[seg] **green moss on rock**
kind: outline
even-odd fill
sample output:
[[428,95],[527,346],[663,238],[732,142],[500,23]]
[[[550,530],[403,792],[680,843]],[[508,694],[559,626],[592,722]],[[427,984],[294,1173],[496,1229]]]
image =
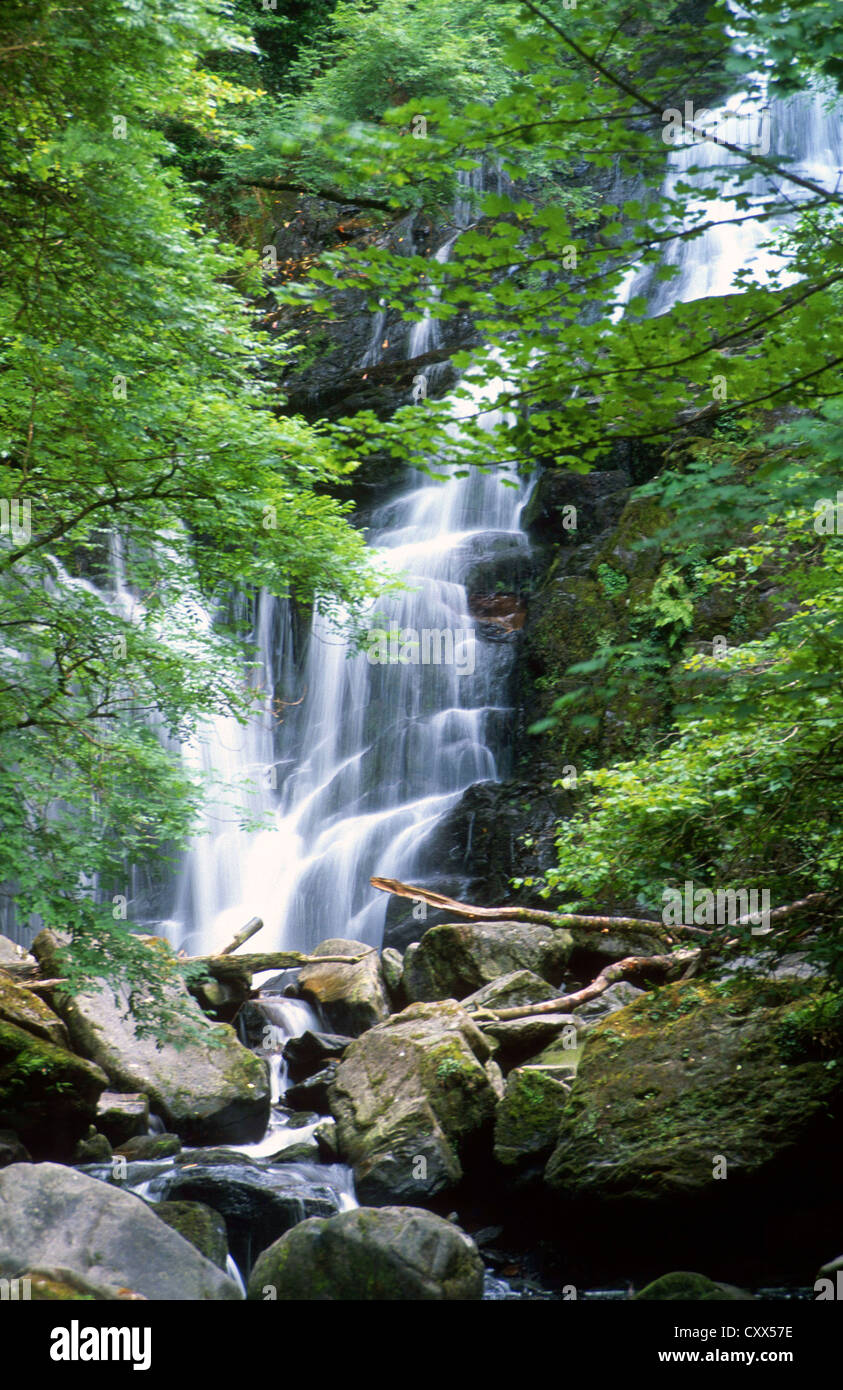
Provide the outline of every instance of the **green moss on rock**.
[[550,1153],[556,1141],[560,1120],[568,1098],[568,1088],[560,1081],[536,1068],[525,1067],[514,1070],[508,1077],[505,1096],[497,1108],[495,1125],[494,1152],[496,1160],[504,1166],[514,1166]]
[[546,1180],[554,1190],[573,1196],[622,1196],[648,1200],[710,1189],[715,1182],[715,1159],[725,1157],[729,1176],[758,1174],[808,1140],[817,1123],[840,1111],[842,1068],[821,1060],[786,1060],[780,1034],[790,1015],[805,1008],[805,990],[819,988],[803,981],[785,980],[772,984],[733,981],[723,985],[688,982],[663,987],[615,1013],[588,1033],[581,1064],[560,1124],[559,1141],[546,1169]]
[[91,1123],[95,1121],[98,1097],[108,1084],[107,1077],[97,1066],[12,1024],[0,1022],[0,1129],[13,1129],[35,1156],[70,1156],[76,1141],[86,1134]]
[[219,1213],[203,1203],[194,1201],[165,1201],[152,1205],[151,1209],[169,1226],[190,1243],[219,1268],[225,1272],[227,1265],[228,1247],[225,1221]]

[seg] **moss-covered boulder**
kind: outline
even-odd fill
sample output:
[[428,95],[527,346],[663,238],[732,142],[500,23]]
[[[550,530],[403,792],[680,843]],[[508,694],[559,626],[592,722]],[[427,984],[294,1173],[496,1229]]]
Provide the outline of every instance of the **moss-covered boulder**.
[[318,1008],[329,1027],[338,1033],[356,1036],[389,1016],[390,1008],[378,954],[359,941],[340,939],[329,939],[318,944],[310,954],[317,956],[360,956],[363,952],[361,959],[353,964],[330,963],[304,966],[299,973],[298,986],[300,995]]
[[108,1084],[108,1078],[98,1066],[11,1023],[0,1022],[0,1128],[13,1130],[33,1156],[69,1159],[76,1143],[88,1130],[96,1115],[98,1098]]
[[130,1161],[151,1161],[179,1155],[182,1149],[181,1139],[176,1134],[160,1133],[134,1136],[126,1140],[115,1149],[116,1153]]
[[10,1023],[58,1046],[68,1048],[70,1044],[66,1027],[59,1016],[41,999],[37,993],[18,984],[0,969],[0,1022]]
[[465,998],[494,981],[515,971],[528,970],[553,985],[560,984],[571,950],[572,940],[568,931],[510,921],[446,923],[436,925],[425,932],[416,951],[406,953],[404,987],[408,999],[415,1002]]
[[106,1136],[99,1132],[91,1125],[86,1136],[78,1141],[74,1151],[73,1158],[74,1163],[80,1165],[109,1163],[112,1158],[112,1147]]
[[697,1273],[680,1271],[665,1275],[651,1282],[634,1295],[634,1301],[753,1301],[753,1295],[734,1286],[717,1282]]
[[459,1004],[449,1001],[413,1005],[358,1038],[347,1050],[328,1095],[336,1123],[340,1156],[353,1166],[358,1196],[371,1205],[385,1205],[396,1200],[423,1200],[458,1183],[463,1173],[461,1159],[467,1145],[491,1124],[497,1100],[503,1093],[502,1079],[487,1041]]
[[142,1093],[119,1093],[106,1090],[100,1098],[97,1113],[97,1127],[100,1133],[104,1134],[113,1146],[117,1146],[134,1137],[146,1136],[149,1128],[149,1099]]
[[577,1022],[575,1014],[560,1013],[539,1013],[518,1019],[494,1022],[477,1019],[478,1025],[495,1048],[495,1059],[505,1073],[524,1062],[533,1059],[540,1049],[544,1049],[565,1038],[575,1030]]
[[151,1205],[151,1209],[163,1221],[194,1246],[204,1256],[224,1272],[227,1268],[228,1248],[225,1220],[222,1215],[204,1203],[193,1201],[165,1201]]
[[561,1117],[569,1096],[569,1086],[541,1068],[525,1066],[512,1071],[507,1080],[505,1095],[497,1108],[494,1136],[494,1155],[497,1162],[507,1167],[521,1166],[549,1155],[556,1142]]
[[718,984],[682,982],[653,991],[589,1030],[572,1092],[561,1118],[558,1142],[545,1173],[553,1190],[571,1197],[626,1197],[645,1201],[718,1191],[725,1199],[751,1177],[754,1189],[774,1191],[777,1180],[787,1188],[794,1162],[813,1187],[835,1189],[834,1141],[843,1113],[843,1068],[833,1054],[843,1050],[824,1024],[825,1008],[816,982],[787,979],[769,982],[735,978]]
[[296,1226],[260,1255],[249,1280],[248,1297],[253,1300],[360,1301],[462,1301],[482,1299],[484,1278],[482,1261],[473,1242],[456,1225],[426,1211],[404,1206],[375,1209],[357,1208],[326,1220],[310,1219]]
[[[161,991],[180,1010],[195,1032],[189,1041],[139,1036],[131,1011],[131,986],[105,987],[99,991],[64,995],[58,1005],[76,1050],[102,1068],[117,1089],[146,1093],[153,1107],[173,1132],[192,1144],[248,1142],[262,1137],[269,1117],[270,1091],[266,1062],[241,1045],[232,1027],[210,1022],[179,980],[162,970]],[[31,947],[44,969],[59,971],[61,942],[55,934],[44,929]],[[158,941],[157,948],[166,952],[166,944]]]

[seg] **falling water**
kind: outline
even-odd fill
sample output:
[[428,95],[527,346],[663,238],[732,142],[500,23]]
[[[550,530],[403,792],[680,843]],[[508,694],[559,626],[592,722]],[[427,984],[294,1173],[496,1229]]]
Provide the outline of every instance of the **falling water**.
[[[376,508],[369,519],[369,542],[406,588],[379,601],[370,628],[384,634],[379,647],[353,653],[343,632],[316,614],[292,699],[278,723],[270,703],[279,660],[289,660],[290,633],[276,603],[261,595],[254,634],[268,702],[247,730],[222,718],[187,750],[193,765],[212,770],[221,786],[236,784],[246,767],[258,778],[266,768],[277,768],[277,789],[263,794],[263,808],[272,810],[266,829],[243,830],[224,801],[209,810],[210,834],[198,837],[185,868],[175,918],[198,934],[199,950],[220,949],[250,915],[264,919],[263,947],[310,948],[322,939],[340,936],[380,944],[387,902],[368,883],[372,874],[411,878],[424,862],[425,838],[472,784],[500,777],[496,752],[507,715],[511,644],[480,640],[468,603],[465,580],[478,566],[505,553],[520,558],[528,543],[518,524],[526,496],[525,485],[504,469],[462,476],[445,460],[439,470],[446,480],[414,475],[404,492]],[[485,407],[489,428],[501,419],[493,404],[505,384],[499,379],[454,404],[455,433],[461,415]],[[415,327],[406,355],[420,355],[436,341],[437,327],[430,317]],[[468,224],[464,191],[455,208],[454,223]],[[446,261],[455,237],[436,256]]]
[[[677,267],[677,273],[665,281],[655,278],[653,266],[631,268],[618,291],[614,316],[617,321],[632,296],[645,297],[648,317],[664,313],[676,303],[739,292],[746,274],[761,283],[773,281],[782,288],[798,279],[776,241],[776,235],[792,224],[800,209],[816,195],[783,177],[760,172],[747,176],[747,160],[725,148],[723,141],[770,158],[779,166],[829,191],[840,188],[843,160],[843,127],[839,104],[835,109],[819,90],[762,103],[741,91],[701,124],[712,139],[691,141],[671,151],[660,199],[675,200],[680,186],[700,189],[699,199],[685,197],[684,232],[693,224],[707,225],[695,238],[679,237],[667,245],[662,264]],[[716,183],[720,185],[718,198],[703,196]],[[771,203],[776,205],[775,214],[762,216]],[[736,197],[747,198],[748,206],[737,206]]]

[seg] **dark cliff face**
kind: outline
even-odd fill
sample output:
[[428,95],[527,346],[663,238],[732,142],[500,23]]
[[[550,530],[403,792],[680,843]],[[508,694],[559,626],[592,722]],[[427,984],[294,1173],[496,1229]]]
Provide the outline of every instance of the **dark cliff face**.
[[[442,397],[457,379],[449,359],[456,351],[479,343],[479,336],[467,315],[441,322],[439,347],[410,358],[408,352],[412,324],[391,308],[372,312],[363,293],[351,290],[334,293],[330,316],[315,315],[307,310],[286,307],[278,311],[270,286],[259,321],[274,331],[294,331],[301,348],[302,367],[290,373],[281,383],[287,402],[286,409],[310,420],[333,419],[367,409],[386,420],[401,406],[412,403],[414,378],[424,371],[429,394]],[[425,213],[408,215],[384,228],[383,220],[351,205],[346,208],[312,198],[299,199],[272,236],[279,267],[279,283],[300,273],[325,250],[347,247],[378,246],[398,255],[431,257],[455,231],[444,221],[436,226]]]

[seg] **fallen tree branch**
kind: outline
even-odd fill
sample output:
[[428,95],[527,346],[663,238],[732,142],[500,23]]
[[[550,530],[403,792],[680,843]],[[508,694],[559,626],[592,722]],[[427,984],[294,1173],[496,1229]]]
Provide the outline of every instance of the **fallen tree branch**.
[[17,961],[5,960],[0,965],[0,976],[6,974],[19,983],[23,983],[38,976],[40,969],[37,963],[24,960]]
[[220,952],[221,955],[228,955],[237,950],[239,946],[243,944],[257,933],[264,926],[262,918],[254,917],[248,921],[244,927],[234,938],[231,943]]
[[681,967],[688,968],[701,956],[699,949],[692,948],[665,955],[628,957],[616,963],[607,966],[588,986],[563,996],[536,1004],[491,1011],[487,1006],[480,1010],[485,1018],[492,1018],[496,1021],[508,1021],[543,1014],[566,1012],[599,996],[613,984],[634,975],[656,971],[667,975]]
[[[691,935],[713,943],[716,939],[711,928],[688,923],[668,924],[657,920],[548,911],[517,906],[486,907],[464,904],[438,893],[385,878],[372,877],[369,882],[378,890],[417,901],[423,901],[431,906],[473,919],[486,920],[506,920],[541,924],[553,927],[575,926],[596,930],[619,929],[664,933],[668,939],[680,935]],[[770,920],[779,920],[831,898],[828,892],[818,892],[768,912]],[[724,926],[739,927],[757,924],[758,914],[749,913]]]
[[[664,931],[664,923],[650,919],[587,915],[575,913],[558,913],[514,905],[506,907],[486,907],[464,904],[438,893],[385,878],[373,877],[369,880],[376,889],[398,896],[423,901],[429,905],[474,919],[519,921],[555,927],[571,925],[602,929],[612,927]],[[703,928],[691,928],[692,931],[706,934]],[[683,930],[670,926],[670,934]]]
[[51,978],[49,979],[40,979],[20,982],[20,987],[35,991],[48,989],[66,984],[67,978]]
[[308,965],[341,964],[354,965],[371,953],[375,948],[371,947],[354,956],[340,955],[312,955],[297,951],[282,951],[262,953],[250,953],[238,956],[222,955],[188,957],[181,960],[179,964],[204,967],[207,974],[218,980],[235,980],[267,970],[283,970]]
[[[769,911],[769,920],[779,920],[807,907],[814,906],[829,898],[829,894],[825,892],[816,892],[802,899]],[[757,925],[758,913],[751,913],[737,919],[728,925],[736,927],[751,925]]]

